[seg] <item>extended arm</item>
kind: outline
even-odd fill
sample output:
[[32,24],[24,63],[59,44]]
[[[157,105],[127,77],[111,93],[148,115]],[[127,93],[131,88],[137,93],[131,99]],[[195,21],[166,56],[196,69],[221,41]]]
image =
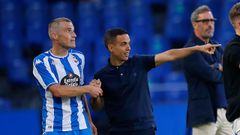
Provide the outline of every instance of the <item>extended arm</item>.
[[95,97],[100,96],[102,95],[102,91],[101,88],[93,86],[94,85],[76,86],[61,85],[58,81],[56,77],[48,65],[49,65],[48,61],[39,59],[37,58],[38,59],[34,59],[33,66],[33,74],[38,81],[41,86],[45,89],[47,89],[56,97],[67,97],[80,96],[86,93],[88,93],[92,96]]
[[219,46],[220,45],[215,45],[208,44],[200,46],[197,45],[192,47],[177,49],[172,49],[159,54],[155,55],[155,65],[158,66],[163,63],[167,62],[172,61],[183,58],[192,54],[196,52],[202,52],[210,54],[213,54],[215,50],[215,48]]
[[80,86],[69,86],[57,84],[52,84],[54,85],[49,86],[49,88],[48,88],[55,97],[67,97],[80,96],[84,94],[89,93],[90,95],[94,97],[98,97],[98,96],[102,95],[102,92],[101,88],[90,85]]

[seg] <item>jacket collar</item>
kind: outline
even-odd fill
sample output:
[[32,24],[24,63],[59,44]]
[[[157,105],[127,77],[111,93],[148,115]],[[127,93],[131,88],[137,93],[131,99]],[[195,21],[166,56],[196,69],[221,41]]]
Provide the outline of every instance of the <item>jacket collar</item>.
[[[202,45],[207,44],[199,38],[193,33],[192,36],[191,40],[197,45]],[[213,42],[210,38],[209,43],[213,43]]]

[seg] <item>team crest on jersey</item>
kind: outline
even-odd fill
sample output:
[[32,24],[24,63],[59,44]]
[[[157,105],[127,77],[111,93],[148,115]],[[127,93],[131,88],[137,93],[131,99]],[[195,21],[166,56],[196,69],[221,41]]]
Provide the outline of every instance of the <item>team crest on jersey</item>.
[[80,82],[80,77],[77,75],[73,73],[69,73],[64,77],[63,77],[61,81],[61,85],[75,86],[79,86]]
[[76,58],[76,57],[73,56],[73,61],[77,64],[79,64],[79,62]]

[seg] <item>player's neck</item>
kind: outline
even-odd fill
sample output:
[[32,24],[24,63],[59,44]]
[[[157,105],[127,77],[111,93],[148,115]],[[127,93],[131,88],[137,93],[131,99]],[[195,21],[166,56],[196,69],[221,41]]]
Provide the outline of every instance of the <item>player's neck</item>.
[[68,49],[56,47],[54,45],[51,50],[51,53],[56,56],[66,56],[68,53]]
[[208,41],[211,39],[207,38],[204,38],[200,36],[196,36],[206,44],[210,42]]
[[210,38],[205,38],[199,34],[200,33],[195,32],[196,37],[197,37],[206,44],[209,43]]
[[120,66],[126,61],[121,61],[113,57],[110,57],[110,61],[111,65],[116,66]]

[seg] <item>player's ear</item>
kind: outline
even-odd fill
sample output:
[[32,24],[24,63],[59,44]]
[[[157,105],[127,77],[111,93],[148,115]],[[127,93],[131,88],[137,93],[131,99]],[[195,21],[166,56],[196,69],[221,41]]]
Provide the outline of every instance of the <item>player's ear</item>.
[[113,47],[114,45],[110,43],[108,45],[108,49],[111,53],[113,51]]
[[236,24],[237,26],[235,27],[240,28],[240,19],[237,19]]
[[49,35],[51,39],[57,39],[58,36],[56,32],[52,32],[50,33],[49,34]]
[[197,23],[196,22],[192,22],[192,25],[195,30],[197,26]]

